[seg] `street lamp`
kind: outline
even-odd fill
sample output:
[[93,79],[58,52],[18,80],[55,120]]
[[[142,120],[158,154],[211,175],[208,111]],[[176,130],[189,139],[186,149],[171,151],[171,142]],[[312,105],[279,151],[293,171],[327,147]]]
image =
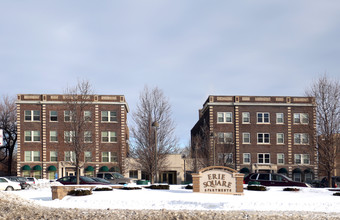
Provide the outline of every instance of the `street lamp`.
[[154,183],[157,183],[157,129],[159,126],[158,122],[156,121],[155,120],[152,124],[152,128],[153,126],[155,130],[155,155],[154,161],[155,159],[155,172]]

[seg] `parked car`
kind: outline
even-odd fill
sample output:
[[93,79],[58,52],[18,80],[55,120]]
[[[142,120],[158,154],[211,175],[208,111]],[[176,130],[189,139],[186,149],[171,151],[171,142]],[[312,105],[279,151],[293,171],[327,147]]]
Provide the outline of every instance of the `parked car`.
[[19,182],[21,187],[21,189],[27,189],[25,188],[29,187],[29,183],[28,185],[26,177],[10,176],[6,176],[4,177],[10,180],[15,182]]
[[247,184],[252,181],[257,182],[264,186],[287,186],[306,187],[311,187],[305,183],[293,181],[293,180],[281,174],[269,173],[252,173],[250,174],[244,178],[244,183]]
[[35,185],[37,183],[37,179],[34,177],[26,177],[27,181],[27,183],[31,185]]
[[8,179],[5,177],[0,177],[0,190],[4,190],[8,191],[19,190],[21,189],[21,186],[19,182],[12,181]]
[[[340,188],[340,176],[333,176],[332,179],[332,188]],[[324,177],[321,181],[325,187],[329,187],[329,182],[327,178],[328,177]]]
[[97,172],[97,177],[102,178],[106,180],[107,180],[113,184],[121,184],[136,183],[137,180],[136,179],[128,178],[124,177],[122,174],[115,172],[99,172],[98,174]]
[[[79,184],[86,185],[109,185],[109,184],[101,182],[98,182],[89,177],[84,176],[80,176],[79,179]],[[76,176],[65,176],[67,177],[63,177],[56,180],[64,185],[73,185],[77,184],[77,180]]]
[[97,177],[89,177],[92,179],[96,181],[97,182],[98,182],[106,183],[110,185],[113,184],[109,181],[105,179]]

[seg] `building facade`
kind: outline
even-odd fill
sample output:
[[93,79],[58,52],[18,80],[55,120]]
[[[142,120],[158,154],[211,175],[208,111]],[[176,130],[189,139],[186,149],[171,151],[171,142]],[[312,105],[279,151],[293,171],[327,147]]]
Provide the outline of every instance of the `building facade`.
[[[44,178],[53,179],[76,174],[74,163],[75,159],[75,154],[70,143],[74,131],[71,131],[69,126],[72,115],[67,106],[67,100],[70,98],[66,95],[24,94],[17,95],[17,126],[18,130],[17,153],[17,176],[33,176],[37,178]],[[128,138],[129,140],[129,132],[127,124],[127,114],[129,110],[124,96],[120,95],[92,95],[87,96],[86,107],[83,112],[87,128],[82,139],[86,150],[82,154],[80,175],[94,176],[97,172],[104,171],[113,171],[124,172],[125,168],[125,160],[129,151]]]
[[206,166],[217,165],[222,165],[231,167],[243,173],[256,172],[273,172],[282,173],[292,178],[297,181],[310,181],[318,176],[316,144],[316,109],[314,98],[310,97],[266,97],[244,96],[209,96],[203,106],[199,111],[199,119],[191,131],[192,155],[198,157],[206,157]]

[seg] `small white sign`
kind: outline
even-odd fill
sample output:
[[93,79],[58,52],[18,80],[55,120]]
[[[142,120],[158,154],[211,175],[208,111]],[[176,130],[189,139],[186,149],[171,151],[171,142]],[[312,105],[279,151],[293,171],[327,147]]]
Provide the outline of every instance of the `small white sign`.
[[0,146],[3,146],[3,129],[0,129]]

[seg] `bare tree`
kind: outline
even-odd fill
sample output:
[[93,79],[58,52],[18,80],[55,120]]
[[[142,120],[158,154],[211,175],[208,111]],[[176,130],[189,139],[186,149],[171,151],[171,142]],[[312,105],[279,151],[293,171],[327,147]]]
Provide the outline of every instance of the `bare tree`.
[[17,140],[17,134],[16,113],[16,109],[15,98],[11,98],[7,96],[4,96],[2,101],[0,104],[0,127],[3,131],[3,146],[0,146],[0,150],[3,154],[1,156],[0,161],[6,161],[8,169],[7,170],[8,175],[12,175],[13,155]]
[[[177,140],[174,134],[175,128],[174,122],[172,118],[171,106],[168,100],[160,89],[156,87],[151,90],[146,86],[140,94],[139,103],[135,112],[133,112],[132,117],[134,123],[132,127],[131,132],[133,137],[132,141],[133,141],[131,152],[131,156],[135,158],[139,164],[138,168],[146,172],[151,177],[151,181],[154,182],[154,177],[158,171],[163,169],[167,166],[166,161],[166,155],[176,151]],[[157,128],[157,122],[159,126]]]
[[73,160],[71,159],[72,164],[76,167],[77,184],[79,184],[80,169],[86,161],[82,160],[84,152],[89,149],[89,145],[84,144],[85,134],[90,128],[90,123],[87,122],[88,118],[86,117],[85,113],[89,108],[90,97],[93,93],[92,87],[88,81],[84,80],[82,81],[78,81],[78,83],[75,87],[69,88],[68,87],[64,93],[66,98],[66,107],[69,114],[69,121],[66,125],[65,131],[70,131],[67,142],[75,155]]
[[310,88],[306,91],[306,95],[309,96],[315,97],[317,108],[316,115],[317,113],[317,133],[318,137],[317,144],[317,149],[319,161],[319,168],[325,172],[329,181],[331,187],[331,177],[336,165],[336,158],[340,150],[339,140],[340,138],[339,134],[340,130],[340,82],[334,79],[329,79],[326,74],[315,81]]

